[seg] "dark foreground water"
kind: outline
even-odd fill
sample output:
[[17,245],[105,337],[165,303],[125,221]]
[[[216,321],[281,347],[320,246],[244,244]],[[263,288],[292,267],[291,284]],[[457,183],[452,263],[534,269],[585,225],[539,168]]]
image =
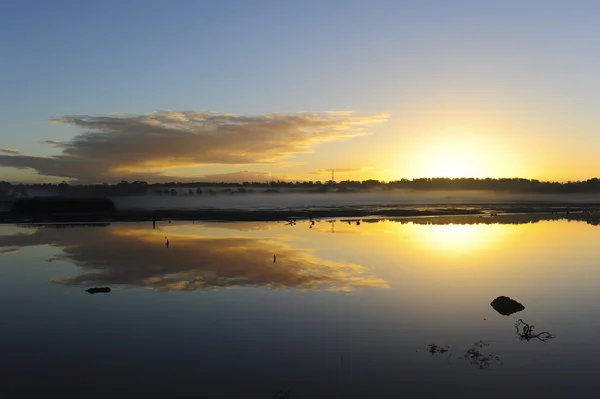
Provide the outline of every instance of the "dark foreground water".
[[[289,398],[510,398],[598,398],[598,358],[600,354],[600,228],[583,222],[553,221],[513,224],[506,218],[484,224],[474,217],[454,217],[451,225],[439,218],[420,219],[410,222],[384,221],[296,223],[160,223],[156,231],[150,223],[125,223],[91,227],[34,227],[0,226],[0,397],[49,397],[274,398],[277,391],[290,391]],[[509,296],[526,308],[510,315],[502,315],[489,304],[499,296]],[[111,293],[87,294],[89,287],[111,287]]]

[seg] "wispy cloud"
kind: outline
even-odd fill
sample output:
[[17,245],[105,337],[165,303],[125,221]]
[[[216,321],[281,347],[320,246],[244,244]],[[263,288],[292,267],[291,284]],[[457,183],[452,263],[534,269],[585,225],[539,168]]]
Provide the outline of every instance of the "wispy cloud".
[[61,149],[61,154],[49,157],[42,157],[22,155],[10,156],[0,156],[0,166],[33,169],[42,175],[76,179],[80,181],[148,180],[157,181],[176,178],[168,175],[168,169],[216,164],[227,165],[273,164],[294,154],[311,152],[315,145],[323,142],[346,139],[366,134],[366,126],[383,122],[387,119],[386,115],[357,116],[350,112],[305,112],[288,115],[276,114],[245,116],[207,112],[190,112],[159,111],[147,114],[116,116],[68,116],[52,119],[52,123],[69,125],[84,130],[68,142],[44,141]]
[[46,140],[42,141],[42,143],[56,145],[60,145],[61,143],[60,141],[54,140]]
[[0,250],[0,254],[5,255],[17,254],[19,251],[19,249],[17,248],[10,248],[6,249]]
[[16,149],[12,148],[0,148],[0,152],[11,154],[20,154],[20,151]]

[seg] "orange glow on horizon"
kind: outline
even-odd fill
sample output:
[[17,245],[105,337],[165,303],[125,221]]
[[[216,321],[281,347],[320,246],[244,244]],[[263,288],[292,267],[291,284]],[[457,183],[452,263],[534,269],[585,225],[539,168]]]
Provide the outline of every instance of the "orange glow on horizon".
[[522,162],[521,149],[513,145],[507,139],[499,140],[500,133],[496,129],[457,125],[453,128],[441,128],[437,126],[416,126],[412,129],[420,133],[398,144],[400,154],[390,154],[394,158],[390,161],[393,171],[385,176],[389,179],[394,180],[404,178],[412,179],[423,178],[500,178],[521,177],[528,178],[533,170]]

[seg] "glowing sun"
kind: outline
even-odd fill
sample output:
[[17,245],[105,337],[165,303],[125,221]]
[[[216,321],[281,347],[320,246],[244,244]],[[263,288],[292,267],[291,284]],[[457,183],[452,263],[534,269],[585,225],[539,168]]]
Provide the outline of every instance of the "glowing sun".
[[416,177],[443,177],[450,178],[473,177],[489,177],[493,170],[502,165],[496,161],[498,153],[495,148],[494,144],[484,138],[471,135],[448,135],[430,136],[428,140],[421,143],[420,147],[411,158],[413,159],[412,166]]
[[424,169],[425,176],[430,177],[445,177],[449,178],[472,177],[480,176],[481,172],[478,173],[476,163],[469,159],[439,156],[429,161],[429,162]]

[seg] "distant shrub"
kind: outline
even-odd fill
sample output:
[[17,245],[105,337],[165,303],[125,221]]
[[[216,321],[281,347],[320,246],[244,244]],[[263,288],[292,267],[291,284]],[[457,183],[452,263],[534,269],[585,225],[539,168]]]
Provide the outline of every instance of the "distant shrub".
[[309,192],[324,193],[331,191],[329,187],[325,185],[321,185],[315,189],[309,191]]
[[13,204],[11,210],[13,213],[26,214],[55,213],[86,213],[115,212],[115,207],[114,202],[107,198],[76,198],[54,197],[36,197],[30,198],[17,199]]

